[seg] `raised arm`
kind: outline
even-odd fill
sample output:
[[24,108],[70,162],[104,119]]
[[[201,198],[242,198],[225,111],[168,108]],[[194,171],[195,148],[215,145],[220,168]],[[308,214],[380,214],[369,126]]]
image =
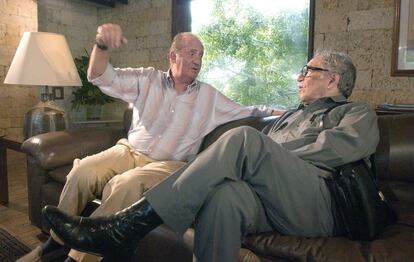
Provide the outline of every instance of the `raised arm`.
[[88,78],[93,79],[103,74],[109,62],[109,56],[110,58],[109,50],[111,49],[120,47],[123,44],[127,44],[127,40],[123,34],[122,30],[120,26],[116,24],[104,24],[98,27],[95,41],[96,43],[93,48],[90,59],[89,63],[88,72]]

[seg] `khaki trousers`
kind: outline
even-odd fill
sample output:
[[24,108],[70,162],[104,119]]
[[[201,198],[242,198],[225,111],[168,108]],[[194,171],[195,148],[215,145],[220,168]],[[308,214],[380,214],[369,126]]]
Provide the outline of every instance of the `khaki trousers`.
[[[136,152],[126,139],[121,139],[115,146],[97,154],[80,159],[74,159],[73,167],[68,175],[66,182],[60,197],[58,208],[75,215],[79,215],[88,203],[101,196],[101,205],[90,216],[103,216],[113,214],[129,206],[141,198],[144,192],[171,174],[182,166],[185,162],[177,161],[156,161],[143,154]],[[70,250],[69,256],[77,261],[99,261],[101,258],[74,250]],[[63,242],[54,234],[51,230],[51,235],[57,242]]]

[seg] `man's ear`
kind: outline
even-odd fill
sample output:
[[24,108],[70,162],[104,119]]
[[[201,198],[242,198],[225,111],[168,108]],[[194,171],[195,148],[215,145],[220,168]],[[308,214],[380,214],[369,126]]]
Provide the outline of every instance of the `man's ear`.
[[338,87],[340,78],[341,76],[337,73],[332,73],[330,77],[329,84],[330,88],[331,86],[335,87]]
[[172,63],[176,63],[176,53],[172,51],[170,51],[169,56],[170,62]]

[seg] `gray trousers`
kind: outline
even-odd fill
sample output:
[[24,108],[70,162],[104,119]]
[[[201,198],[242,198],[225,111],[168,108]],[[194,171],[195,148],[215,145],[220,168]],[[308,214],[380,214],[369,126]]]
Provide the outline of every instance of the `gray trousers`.
[[183,234],[195,219],[195,233],[194,254],[195,260],[204,262],[219,261],[237,261],[238,253],[243,237],[249,233],[276,230],[282,234],[306,236],[310,237],[331,235],[333,230],[333,221],[330,209],[330,194],[322,178],[326,172],[298,158],[265,135],[250,127],[240,127],[228,131],[195,159],[146,193],[146,198],[165,223],[178,234]]

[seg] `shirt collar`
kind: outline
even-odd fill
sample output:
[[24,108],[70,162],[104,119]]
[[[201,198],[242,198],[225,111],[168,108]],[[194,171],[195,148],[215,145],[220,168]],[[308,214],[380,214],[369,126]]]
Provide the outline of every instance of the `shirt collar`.
[[[199,85],[200,85],[198,80],[196,78],[189,86],[188,84],[186,91],[183,93],[189,93],[196,89]],[[172,76],[171,69],[169,69],[166,74],[166,77],[169,84],[169,87],[174,88],[174,82]]]
[[346,102],[347,100],[343,95],[339,95],[337,96],[327,97],[323,97],[318,99],[310,104],[306,105],[302,103],[299,105],[298,110],[303,109],[304,109],[311,112],[325,108],[333,103],[337,103]]

